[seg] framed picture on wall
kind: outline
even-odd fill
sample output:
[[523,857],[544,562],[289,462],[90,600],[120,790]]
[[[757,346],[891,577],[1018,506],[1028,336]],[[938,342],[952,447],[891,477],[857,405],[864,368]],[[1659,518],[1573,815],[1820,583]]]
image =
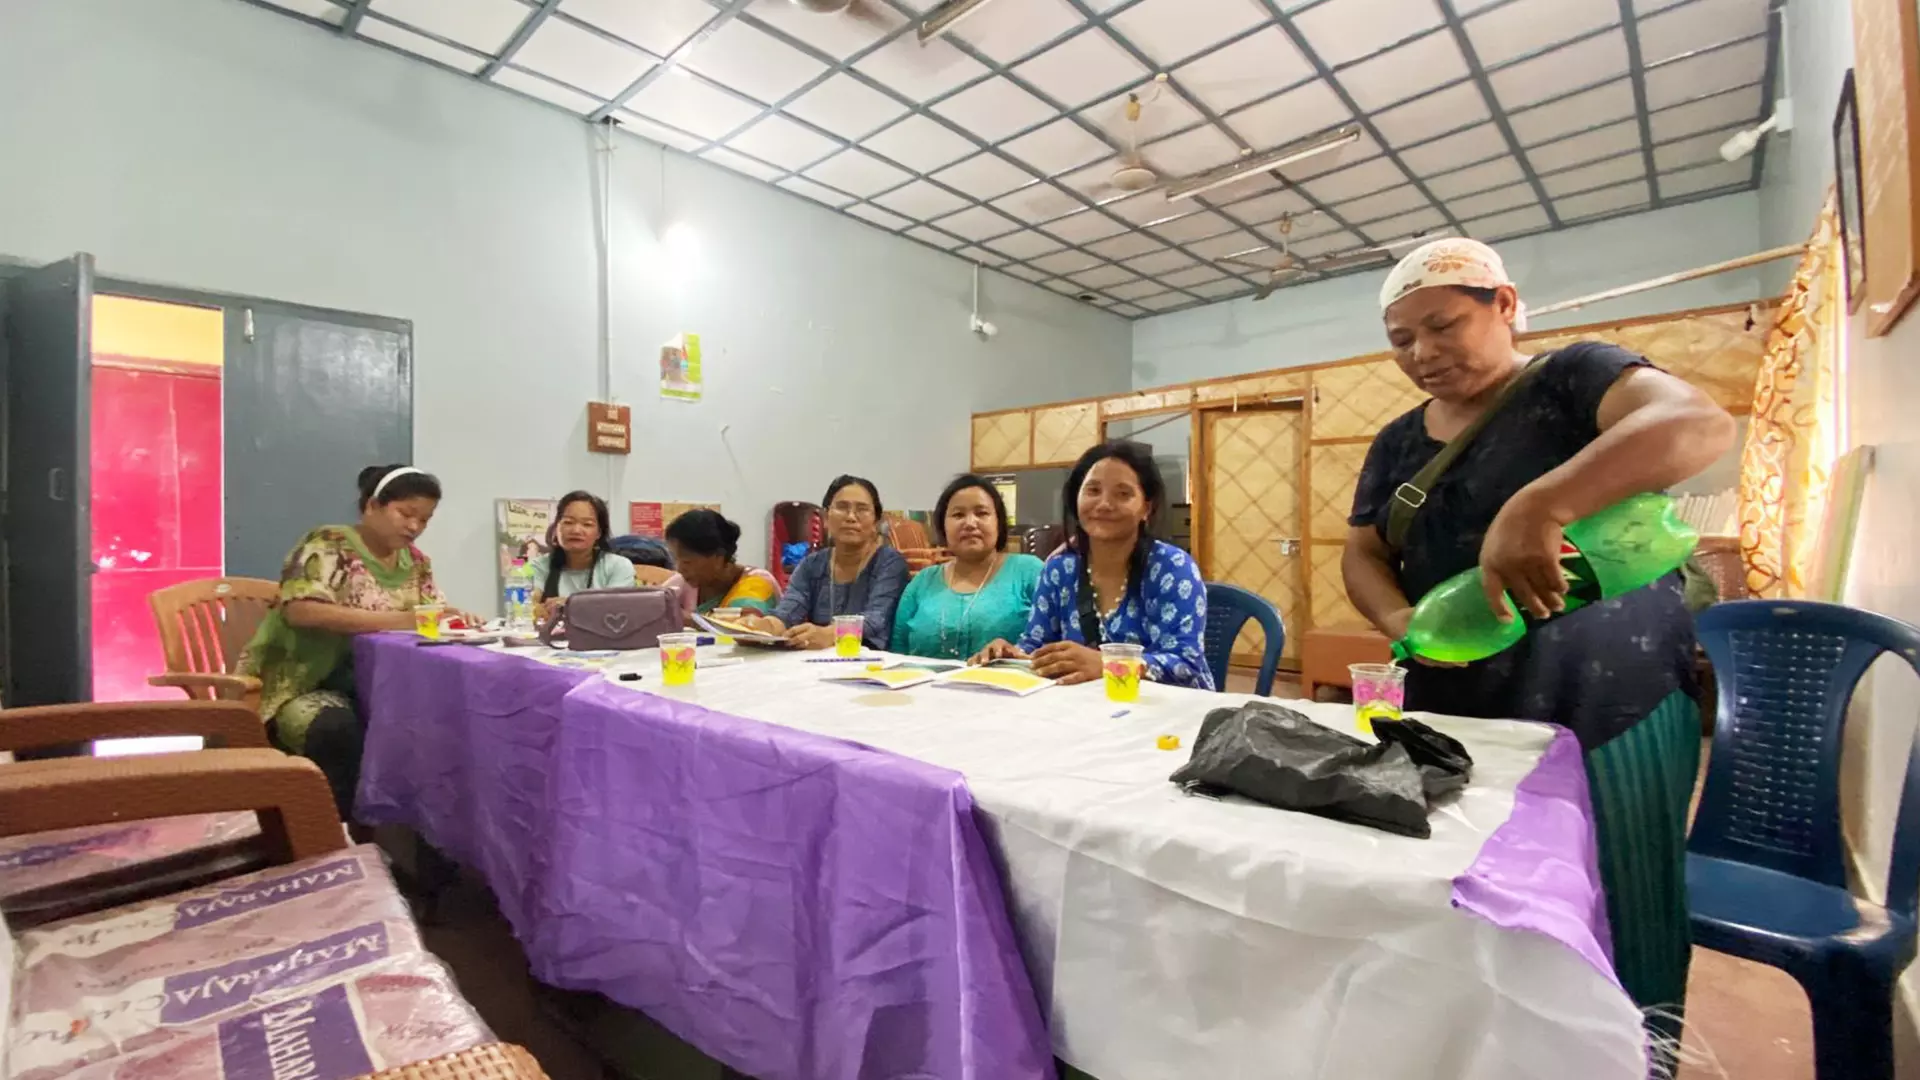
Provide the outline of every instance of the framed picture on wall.
[[1846,294],[1849,313],[1856,312],[1864,299],[1867,276],[1866,249],[1856,86],[1854,72],[1849,70],[1844,81],[1833,124],[1833,137],[1838,211],[1845,268]]

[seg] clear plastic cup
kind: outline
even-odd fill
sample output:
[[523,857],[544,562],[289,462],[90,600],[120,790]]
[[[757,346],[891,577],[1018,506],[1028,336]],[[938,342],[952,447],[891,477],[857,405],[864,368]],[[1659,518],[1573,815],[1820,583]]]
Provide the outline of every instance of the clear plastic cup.
[[428,640],[437,640],[441,638],[441,622],[445,609],[443,604],[420,604],[413,608],[415,630],[417,635]]
[[1118,703],[1138,702],[1144,669],[1143,647],[1133,644],[1108,643],[1101,646],[1103,680],[1107,698]]
[[863,647],[864,616],[859,614],[834,616],[834,638],[836,655],[846,658],[855,658],[861,655]]
[[694,633],[671,633],[661,635],[659,641],[663,685],[670,687],[684,687],[692,684],[695,678],[698,635]]
[[1348,665],[1352,685],[1356,727],[1364,734],[1372,735],[1375,719],[1400,720],[1405,702],[1405,669],[1395,664],[1356,663]]

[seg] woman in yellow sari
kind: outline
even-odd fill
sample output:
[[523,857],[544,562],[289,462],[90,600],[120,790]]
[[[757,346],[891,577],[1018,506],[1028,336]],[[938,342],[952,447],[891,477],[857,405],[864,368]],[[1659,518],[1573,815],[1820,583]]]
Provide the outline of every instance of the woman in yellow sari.
[[771,612],[782,593],[773,576],[764,570],[742,566],[735,561],[741,528],[717,512],[709,509],[695,509],[678,517],[666,528],[665,541],[677,573],[698,595],[693,609],[704,614],[719,608],[734,608],[761,615]]

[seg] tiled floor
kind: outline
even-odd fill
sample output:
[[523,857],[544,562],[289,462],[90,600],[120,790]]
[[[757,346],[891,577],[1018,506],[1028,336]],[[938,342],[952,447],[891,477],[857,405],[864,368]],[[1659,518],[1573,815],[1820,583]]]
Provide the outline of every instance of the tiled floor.
[[[1687,1046],[1694,1061],[1682,1067],[1679,1080],[1814,1080],[1811,1021],[1806,1000],[1798,985],[1783,972],[1717,953],[1695,949],[1689,981]],[[1705,1060],[1710,1049],[1713,1065]]]

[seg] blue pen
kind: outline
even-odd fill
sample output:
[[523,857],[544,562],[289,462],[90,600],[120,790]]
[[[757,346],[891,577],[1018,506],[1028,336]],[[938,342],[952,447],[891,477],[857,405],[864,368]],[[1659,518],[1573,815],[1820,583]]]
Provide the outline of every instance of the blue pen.
[[1118,719],[1129,715],[1130,710],[1126,709],[1122,709],[1111,714],[1111,718]]

